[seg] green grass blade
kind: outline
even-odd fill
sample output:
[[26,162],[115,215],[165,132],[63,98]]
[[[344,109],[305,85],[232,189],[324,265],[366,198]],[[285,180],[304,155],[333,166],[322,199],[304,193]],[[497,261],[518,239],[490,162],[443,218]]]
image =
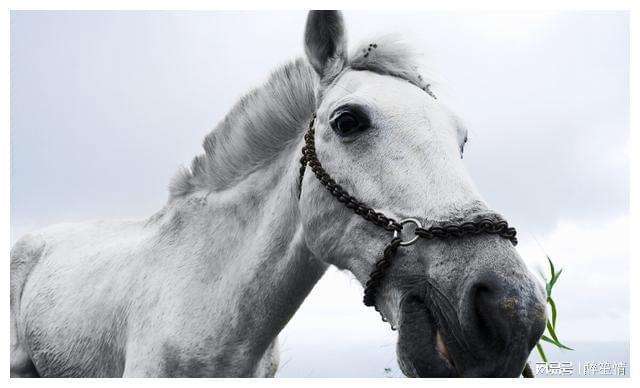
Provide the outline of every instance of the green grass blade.
[[551,324],[551,322],[547,320],[547,330],[551,336],[551,337],[555,342],[559,343],[557,336],[553,327]]
[[554,345],[557,345],[556,341],[555,341],[547,336],[545,335],[544,334],[541,338],[541,341],[544,341],[550,343]]
[[559,277],[562,272],[562,269],[560,269],[552,278],[550,281],[550,285],[552,289],[553,287],[557,281]]
[[574,349],[567,346],[559,342],[555,345],[558,346],[560,348],[567,350],[575,351],[574,350]]
[[547,329],[551,337],[554,341],[554,343],[557,347],[569,350],[575,350],[563,344],[558,340],[558,339],[554,329],[549,321],[547,321]]
[[544,351],[541,344],[539,343],[537,343],[536,346],[536,348],[542,360],[546,363],[548,363],[548,360]]
[[552,278],[555,277],[555,268],[553,263],[548,255],[546,255],[546,257],[550,266],[551,276]]
[[550,272],[550,277],[548,281],[544,273],[541,272],[541,276],[544,280],[547,294],[547,302],[550,306],[551,310],[551,317],[546,322],[546,335],[542,335],[539,342],[536,344],[536,348],[542,360],[548,364],[548,360],[542,346],[543,341],[549,343],[559,348],[569,350],[574,350],[560,342],[556,333],[556,326],[558,315],[557,305],[551,296],[552,291],[562,272],[561,268],[557,273],[555,267],[551,259],[548,255],[545,255],[549,264]]
[[546,289],[546,293],[549,298],[551,295],[551,293],[552,287],[550,283],[546,283],[545,287]]
[[555,303],[551,297],[549,296],[547,299],[548,304],[551,306],[551,322],[554,329],[555,329],[556,325],[557,315],[557,309]]

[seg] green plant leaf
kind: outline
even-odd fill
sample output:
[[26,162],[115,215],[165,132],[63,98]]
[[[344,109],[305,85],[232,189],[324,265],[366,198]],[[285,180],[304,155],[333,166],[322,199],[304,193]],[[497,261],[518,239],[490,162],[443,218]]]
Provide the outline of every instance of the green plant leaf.
[[545,287],[546,289],[546,293],[548,297],[551,295],[551,287],[550,283],[546,283]]
[[557,281],[559,277],[562,272],[562,269],[560,269],[552,278],[549,283],[550,284],[550,288],[551,290]]
[[549,321],[547,321],[547,330],[551,336],[553,340],[554,345],[561,348],[569,350],[575,350],[571,348],[562,344],[558,339],[554,329]]
[[551,322],[554,329],[555,329],[556,325],[557,315],[557,309],[554,300],[549,296],[547,299],[547,301],[551,308]]
[[540,341],[536,344],[536,348],[542,360],[548,364],[548,360],[543,348],[542,343],[545,342],[549,343],[559,348],[569,350],[574,350],[560,342],[556,333],[556,326],[558,315],[558,309],[555,302],[551,296],[553,289],[557,282],[563,270],[561,269],[557,271],[550,257],[546,255],[547,260],[549,264],[550,274],[549,278],[540,270],[540,276],[544,279],[546,292],[547,292],[547,304],[549,304],[551,311],[551,317],[546,319],[546,329],[544,335],[541,336]]
[[555,277],[555,269],[554,265],[552,261],[548,255],[546,255],[546,257],[550,266],[551,276],[552,278]]
[[553,327],[551,324],[551,322],[547,320],[547,325],[546,323],[547,330],[555,342],[559,342],[557,338],[557,336]]
[[574,351],[574,349],[567,346],[563,344],[559,343],[558,343],[555,345],[563,349],[567,350]]
[[536,348],[542,360],[546,363],[548,363],[548,360],[544,351],[540,343],[537,343],[536,346]]

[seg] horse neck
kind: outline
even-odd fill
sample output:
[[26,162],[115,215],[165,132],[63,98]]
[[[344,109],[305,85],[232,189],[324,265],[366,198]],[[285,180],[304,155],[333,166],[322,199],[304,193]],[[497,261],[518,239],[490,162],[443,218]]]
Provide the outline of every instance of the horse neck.
[[293,146],[265,168],[252,174],[233,188],[218,193],[214,192],[207,195],[210,211],[199,212],[205,217],[194,222],[206,229],[196,232],[201,238],[216,241],[216,246],[211,245],[213,253],[202,261],[215,267],[211,272],[221,274],[222,279],[211,299],[233,307],[231,322],[251,322],[250,326],[235,330],[249,345],[258,351],[269,345],[294,314],[326,269],[326,264],[312,257],[305,244],[297,203],[297,186],[299,170],[298,154],[302,144]]

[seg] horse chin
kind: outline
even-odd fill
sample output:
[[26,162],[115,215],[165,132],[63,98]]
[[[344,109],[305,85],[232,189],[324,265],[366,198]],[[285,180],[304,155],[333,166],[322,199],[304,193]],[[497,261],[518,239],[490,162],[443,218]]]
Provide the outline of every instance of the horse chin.
[[408,377],[458,377],[459,373],[456,369],[450,353],[443,339],[443,335],[423,302],[416,299],[403,301],[397,348],[398,363],[403,373]]

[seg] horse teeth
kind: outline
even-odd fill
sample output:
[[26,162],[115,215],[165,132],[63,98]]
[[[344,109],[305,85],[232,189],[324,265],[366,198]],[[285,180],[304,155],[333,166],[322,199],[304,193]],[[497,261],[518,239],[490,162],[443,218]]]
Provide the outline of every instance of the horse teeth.
[[440,331],[438,330],[436,334],[436,349],[440,355],[444,358],[451,364],[451,360],[449,352],[445,344]]

